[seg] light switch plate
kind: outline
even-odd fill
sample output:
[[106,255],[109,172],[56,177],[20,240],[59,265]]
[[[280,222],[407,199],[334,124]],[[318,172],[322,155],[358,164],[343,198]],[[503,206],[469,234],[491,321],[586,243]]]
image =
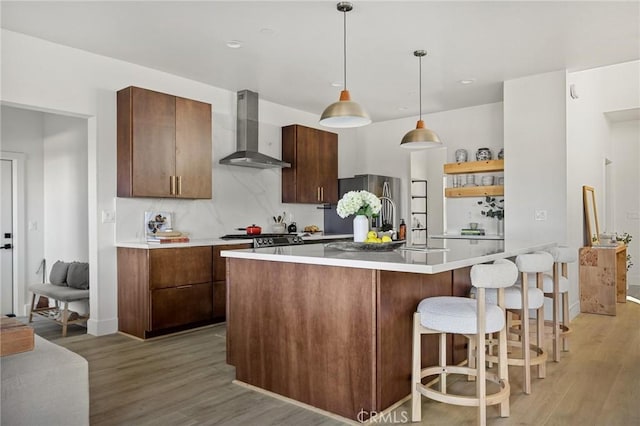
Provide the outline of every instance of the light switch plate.
[[102,213],[102,223],[114,223],[115,221],[115,211],[111,210],[103,210]]
[[536,209],[535,212],[535,220],[538,221],[546,221],[547,219],[547,212],[546,210]]

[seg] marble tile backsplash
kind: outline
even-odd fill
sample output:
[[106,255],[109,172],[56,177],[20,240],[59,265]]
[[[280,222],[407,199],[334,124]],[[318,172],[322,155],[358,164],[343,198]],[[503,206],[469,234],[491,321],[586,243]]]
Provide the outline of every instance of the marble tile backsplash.
[[165,211],[173,213],[173,229],[189,233],[192,239],[209,238],[216,238],[226,234],[242,232],[234,229],[254,224],[262,227],[264,232],[272,232],[273,217],[286,212],[286,223],[296,222],[300,230],[307,225],[315,224],[323,229],[323,212],[316,205],[294,204],[281,204],[281,169],[255,169],[232,166],[224,166],[216,164],[214,168],[213,185],[213,198],[209,200],[186,200],[151,198],[116,198],[116,240],[119,242],[144,240],[144,211]]

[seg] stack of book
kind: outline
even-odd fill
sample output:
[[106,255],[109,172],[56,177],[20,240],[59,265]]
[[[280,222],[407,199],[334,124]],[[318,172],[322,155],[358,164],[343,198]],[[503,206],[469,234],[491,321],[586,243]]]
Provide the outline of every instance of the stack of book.
[[178,243],[185,243],[190,241],[188,235],[175,231],[168,232],[160,232],[153,234],[147,234],[147,243],[157,244]]
[[462,229],[461,230],[461,235],[476,235],[481,236],[485,235],[485,230],[483,229],[478,229],[464,228]]

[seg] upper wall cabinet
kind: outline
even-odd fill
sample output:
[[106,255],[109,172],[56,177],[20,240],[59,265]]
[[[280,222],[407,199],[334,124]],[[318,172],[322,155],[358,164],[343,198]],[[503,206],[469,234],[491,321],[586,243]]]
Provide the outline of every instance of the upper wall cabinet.
[[325,203],[337,203],[338,199],[338,134],[299,125],[290,125],[282,128],[282,160],[291,163],[291,168],[282,169],[282,203],[308,203],[312,204]]
[[117,196],[122,197],[149,197],[203,199],[210,199],[212,195],[212,137],[211,108],[210,104],[165,94],[136,87],[128,87],[117,92]]

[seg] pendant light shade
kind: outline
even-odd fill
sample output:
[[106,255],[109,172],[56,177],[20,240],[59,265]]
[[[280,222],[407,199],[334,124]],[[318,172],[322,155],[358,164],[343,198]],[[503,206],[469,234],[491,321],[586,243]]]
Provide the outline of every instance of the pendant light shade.
[[344,50],[344,88],[341,92],[340,97],[338,101],[328,106],[322,113],[319,123],[324,126],[335,128],[347,128],[364,126],[372,122],[367,112],[357,103],[351,100],[349,91],[347,89],[346,56],[346,12],[351,11],[354,6],[349,2],[339,2],[337,5],[337,10],[343,12],[344,24],[344,35],[343,39]]
[[420,118],[417,122],[416,129],[409,131],[402,139],[401,146],[408,149],[420,149],[438,147],[442,145],[437,134],[431,130],[425,127],[424,122],[422,119],[422,104],[421,99],[422,95],[421,80],[421,73],[422,57],[426,56],[426,51],[422,50],[414,50],[414,56],[418,57],[420,62],[419,73]]

